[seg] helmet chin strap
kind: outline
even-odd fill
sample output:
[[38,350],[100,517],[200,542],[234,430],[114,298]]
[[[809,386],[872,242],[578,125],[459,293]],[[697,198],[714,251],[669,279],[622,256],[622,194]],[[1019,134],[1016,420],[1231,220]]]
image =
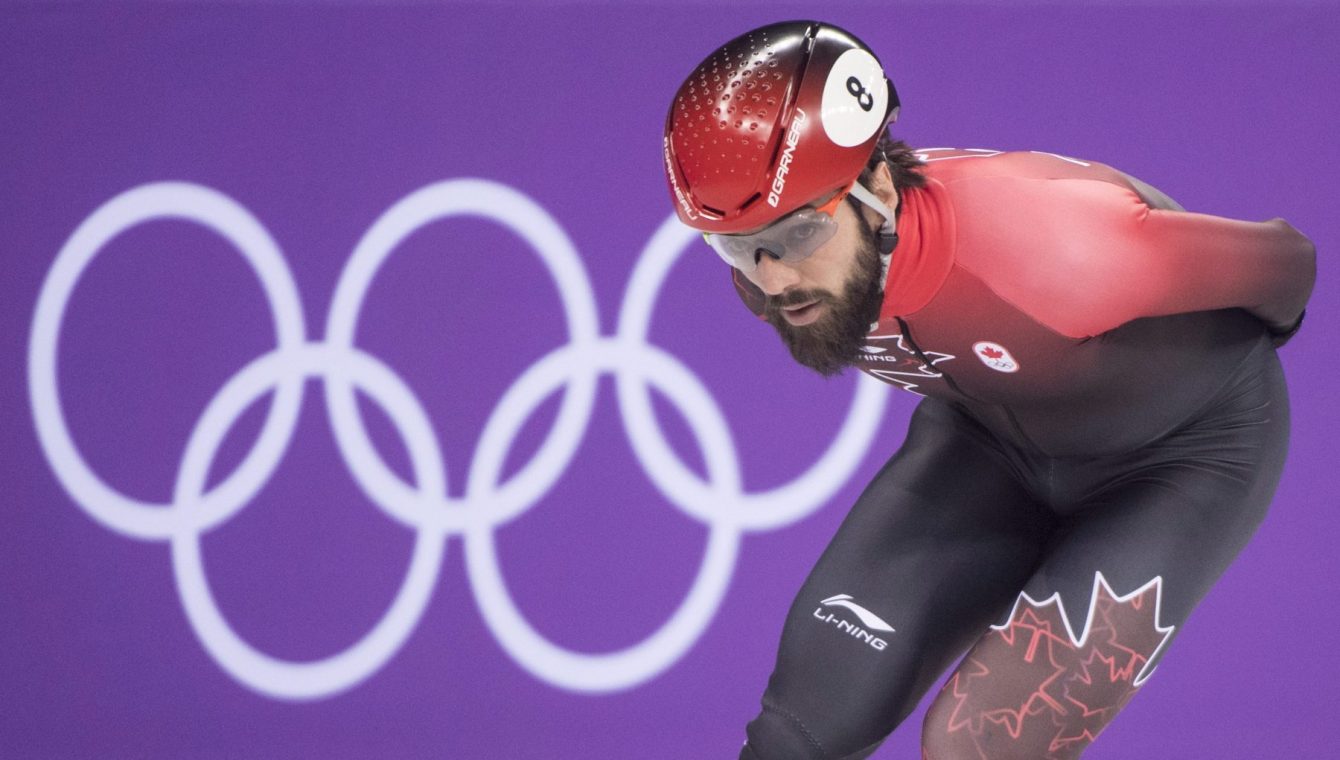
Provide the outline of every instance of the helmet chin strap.
[[849,194],[858,200],[873,209],[885,219],[877,232],[877,249],[880,255],[882,265],[881,286],[887,281],[888,273],[891,263],[892,254],[899,241],[896,229],[896,218],[893,212],[873,193],[858,182],[853,184]]
[[885,220],[877,232],[879,253],[884,257],[888,257],[896,247],[898,240],[895,215],[876,195],[858,182],[851,187],[850,195],[854,197],[880,214]]

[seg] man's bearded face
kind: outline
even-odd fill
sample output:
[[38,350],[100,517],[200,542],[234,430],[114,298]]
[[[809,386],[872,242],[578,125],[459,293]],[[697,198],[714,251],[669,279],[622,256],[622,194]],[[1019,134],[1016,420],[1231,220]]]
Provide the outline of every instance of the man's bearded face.
[[[862,233],[851,272],[846,277],[840,296],[821,289],[791,290],[766,299],[764,315],[766,320],[776,329],[795,360],[827,377],[835,375],[856,362],[872,324],[877,320],[883,294],[882,282],[883,268],[876,246],[874,231],[862,224]],[[816,300],[827,305],[827,313],[811,324],[800,326],[789,324],[781,313],[782,307],[799,305]]]

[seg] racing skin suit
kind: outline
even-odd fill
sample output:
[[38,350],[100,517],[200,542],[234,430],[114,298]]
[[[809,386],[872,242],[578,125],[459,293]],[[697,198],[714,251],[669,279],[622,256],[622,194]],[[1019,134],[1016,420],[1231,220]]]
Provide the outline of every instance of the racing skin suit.
[[[1187,212],[1156,189],[1104,165],[1045,153],[923,150],[925,187],[900,189],[898,243],[889,266],[882,308],[857,365],[865,373],[925,397],[912,415],[905,442],[862,493],[804,583],[785,621],[775,668],[740,757],[752,760],[867,757],[910,712],[943,672],[967,651],[928,710],[922,733],[923,760],[1077,758],[1145,682],[1185,619],[1259,526],[1276,487],[1287,449],[1290,410],[1276,348],[1296,332],[1316,275],[1313,243],[1281,219],[1256,224]],[[737,276],[737,290],[758,314],[761,294]]]

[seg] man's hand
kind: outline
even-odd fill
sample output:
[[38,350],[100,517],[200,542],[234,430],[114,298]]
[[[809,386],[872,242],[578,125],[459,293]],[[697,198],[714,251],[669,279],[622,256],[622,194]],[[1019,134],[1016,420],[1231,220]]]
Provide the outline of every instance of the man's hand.
[[1290,325],[1282,326],[1267,324],[1267,330],[1271,337],[1271,343],[1273,347],[1278,348],[1282,346],[1290,340],[1299,330],[1306,314],[1305,308],[1299,315],[1297,319]]

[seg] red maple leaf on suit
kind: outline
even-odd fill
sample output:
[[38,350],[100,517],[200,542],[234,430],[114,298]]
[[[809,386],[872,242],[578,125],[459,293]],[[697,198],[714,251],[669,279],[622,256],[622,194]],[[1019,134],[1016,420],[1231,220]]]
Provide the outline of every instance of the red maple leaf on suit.
[[1012,721],[996,717],[988,717],[981,732],[972,735],[976,751],[975,757],[990,758],[1017,756],[1020,747],[1030,748],[1034,751],[1044,753],[1036,756],[1036,760],[1054,760],[1059,757],[1064,757],[1067,743],[1061,736],[1063,725],[1055,712],[1044,705],[1039,705],[1036,709],[1030,710],[1023,715],[1016,734],[1011,725]]
[[1156,591],[1152,589],[1118,604],[1104,589],[1097,600],[1098,611],[1094,628],[1094,645],[1113,659],[1109,680],[1114,681],[1120,679],[1130,682],[1137,678],[1168,636],[1168,632],[1159,628],[1156,612]]
[[952,699],[953,706],[943,729],[946,750],[954,757],[991,758],[1009,756],[1052,760],[1075,757],[1099,735],[1138,690],[1137,682],[1174,630],[1159,623],[1161,577],[1119,599],[1101,574],[1096,574],[1090,614],[1078,640],[1070,630],[1058,593],[1040,603],[1025,595],[1012,611],[1006,626],[993,628],[976,644],[947,684],[939,699]]
[[[1005,630],[993,630],[974,647],[957,673],[946,685],[957,702],[947,727],[951,733],[966,728],[974,734],[980,734],[986,719],[1000,724],[1013,736],[1018,737],[1026,717],[1044,707],[1064,714],[1065,708],[1060,702],[1059,680],[1067,673],[1064,652],[1074,650],[1064,633],[1060,619],[1052,609],[1040,614],[1032,607],[1022,609]],[[1007,665],[1009,677],[992,677],[991,662]],[[1026,683],[1030,688],[1019,688]]]
[[991,359],[998,359],[1004,356],[1003,352],[987,347],[983,347],[981,350],[982,355]]
[[1120,673],[1113,659],[1105,656],[1095,647],[1085,647],[1090,650],[1088,657],[1070,677],[1064,687],[1068,716],[1067,725],[1055,737],[1052,743],[1052,751],[1063,747],[1070,753],[1078,752],[1090,744],[1134,695],[1137,688],[1131,685],[1132,675]]

